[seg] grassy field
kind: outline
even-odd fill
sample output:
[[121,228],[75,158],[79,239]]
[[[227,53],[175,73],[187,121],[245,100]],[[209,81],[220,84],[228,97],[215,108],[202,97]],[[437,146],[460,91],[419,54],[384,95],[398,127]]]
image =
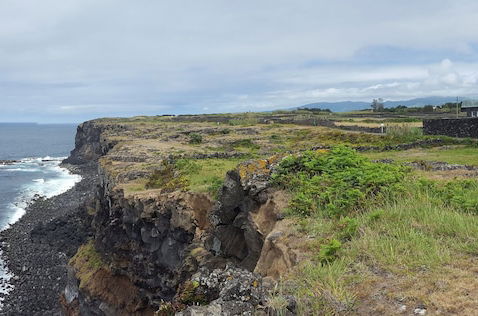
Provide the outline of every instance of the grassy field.
[[[433,161],[478,166],[478,148],[473,141],[466,142],[451,138],[423,136],[420,129],[420,117],[383,116],[373,113],[362,112],[345,114],[318,113],[317,118],[328,118],[340,125],[374,127],[384,124],[391,127],[386,135],[348,131],[322,126],[302,126],[291,124],[258,124],[261,115],[275,115],[270,113],[227,114],[225,120],[220,122],[174,122],[168,117],[139,117],[130,119],[104,120],[104,124],[122,124],[125,128],[119,131],[110,128],[108,138],[119,142],[102,162],[102,166],[128,194],[135,195],[150,191],[156,194],[163,189],[172,190],[180,189],[203,193],[215,198],[227,172],[246,160],[267,157],[277,153],[287,156],[275,173],[274,185],[290,193],[289,207],[283,211],[293,224],[291,231],[302,242],[296,246],[304,259],[279,282],[277,291],[271,292],[271,304],[284,305],[282,294],[292,294],[297,298],[300,315],[378,315],[413,314],[415,309],[426,308],[428,315],[476,315],[478,304],[478,181],[473,176],[452,171],[417,171],[402,167],[400,162]],[[417,148],[401,151],[380,151],[356,153],[349,146],[383,146],[407,143],[434,138],[442,138],[443,146]],[[333,146],[332,150],[303,152],[318,146]],[[395,164],[371,163],[371,160],[393,159]],[[294,114],[299,118],[312,114],[281,112],[276,115]]]
[[[280,167],[279,172],[285,181],[280,183],[291,190],[293,197],[288,215],[295,219],[297,231],[305,236],[303,250],[309,255],[287,279],[284,290],[299,298],[300,315],[340,315],[345,314],[390,315],[411,312],[418,306],[425,306],[430,313],[449,315],[460,309],[467,315],[472,315],[478,307],[477,295],[468,300],[457,294],[463,289],[466,278],[472,278],[473,272],[468,268],[475,264],[478,253],[478,181],[474,179],[464,180],[438,181],[425,180],[413,171],[400,175],[401,170],[390,167],[374,169],[357,154],[337,151],[331,154],[311,154],[302,158],[284,162],[285,173]],[[328,206],[340,200],[339,213],[329,213]],[[478,290],[478,281],[472,281],[465,286],[472,291]],[[331,201],[324,203],[319,202],[331,194],[335,195]],[[381,182],[374,180],[375,175],[389,179]],[[315,182],[326,184],[328,188],[314,187]],[[311,211],[305,212],[300,208],[304,206]],[[373,185],[372,193],[365,193]],[[355,194],[356,189],[364,195]],[[337,185],[341,191],[333,190]]]
[[392,159],[399,162],[426,161],[439,161],[454,164],[460,164],[478,166],[478,147],[461,145],[459,146],[449,146],[430,148],[419,148],[402,151],[371,152],[364,153],[363,155],[371,159]]

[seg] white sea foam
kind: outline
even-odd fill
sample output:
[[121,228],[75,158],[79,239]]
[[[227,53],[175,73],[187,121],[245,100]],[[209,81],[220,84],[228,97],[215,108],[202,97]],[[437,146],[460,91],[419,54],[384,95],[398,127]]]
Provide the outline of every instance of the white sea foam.
[[[51,157],[47,156],[42,158],[29,158],[23,159],[19,162],[6,166],[9,168],[1,168],[2,172],[6,171],[27,172],[37,172],[42,177],[36,177],[36,173],[31,179],[31,182],[24,184],[20,191],[21,193],[16,197],[15,202],[8,205],[11,211],[7,226],[2,228],[3,229],[16,222],[26,213],[26,209],[28,205],[35,197],[40,196],[48,198],[61,194],[72,188],[75,184],[81,180],[81,176],[70,173],[68,170],[59,166],[64,157]],[[12,275],[6,267],[4,262],[0,258],[0,293],[6,294],[11,291],[12,287],[9,283]],[[0,296],[0,311],[2,308],[4,299]]]
[[28,168],[24,167],[26,168],[9,168],[3,169],[3,171],[12,172],[37,172],[41,170],[37,168]]
[[17,221],[25,214],[27,205],[37,196],[48,198],[61,194],[72,188],[75,184],[81,180],[81,176],[70,173],[67,169],[59,167],[59,165],[64,158],[62,157],[51,157],[47,156],[42,158],[30,158],[22,159],[21,162],[15,164],[16,171],[23,172],[33,172],[33,171],[44,174],[44,177],[40,178],[32,179],[31,182],[23,185],[20,196],[16,196],[15,203],[10,205],[11,210],[13,210],[12,215],[8,222],[9,226]]

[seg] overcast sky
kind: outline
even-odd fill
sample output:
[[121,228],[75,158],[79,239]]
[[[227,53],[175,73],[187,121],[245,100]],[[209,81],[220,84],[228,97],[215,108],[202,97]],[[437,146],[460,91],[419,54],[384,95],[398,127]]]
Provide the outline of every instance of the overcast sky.
[[350,1],[294,0],[200,0],[133,0],[24,0],[0,0],[0,121],[78,122],[95,117],[174,113],[208,113],[286,108],[312,102],[353,100],[368,101],[379,96],[389,101],[427,96],[478,96],[478,0],[356,0]]

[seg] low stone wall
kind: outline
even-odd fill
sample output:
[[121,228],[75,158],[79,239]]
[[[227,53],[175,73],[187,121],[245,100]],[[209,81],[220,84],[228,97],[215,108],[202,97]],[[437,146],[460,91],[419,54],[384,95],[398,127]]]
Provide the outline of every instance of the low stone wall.
[[[306,126],[321,126],[339,129],[349,131],[353,131],[371,133],[382,133],[382,129],[379,127],[370,127],[354,125],[349,125],[345,126],[341,125],[337,125],[334,121],[326,119],[314,117],[310,118],[296,118],[295,115],[286,115],[276,116],[270,115],[268,116],[263,116],[251,117],[251,119],[256,119],[258,124],[270,124],[274,123],[283,124],[292,124]],[[234,119],[241,119],[241,116],[235,117],[230,116],[208,115],[179,115],[171,118],[172,121],[183,122],[214,122],[227,124],[229,122]]]
[[423,121],[423,131],[425,135],[442,135],[454,137],[465,137],[478,138],[478,118],[462,118],[458,119],[432,119]]

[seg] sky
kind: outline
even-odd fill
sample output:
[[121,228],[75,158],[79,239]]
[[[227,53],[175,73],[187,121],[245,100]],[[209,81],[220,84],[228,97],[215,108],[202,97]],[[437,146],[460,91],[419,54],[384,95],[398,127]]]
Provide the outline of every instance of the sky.
[[478,0],[357,0],[351,1],[293,0],[243,0],[239,1],[215,0],[53,0],[0,0],[0,122],[78,122],[98,117],[170,114],[263,111],[292,107],[314,102],[367,101],[380,97],[386,100],[402,100],[430,96],[449,96],[472,97],[478,95]]

